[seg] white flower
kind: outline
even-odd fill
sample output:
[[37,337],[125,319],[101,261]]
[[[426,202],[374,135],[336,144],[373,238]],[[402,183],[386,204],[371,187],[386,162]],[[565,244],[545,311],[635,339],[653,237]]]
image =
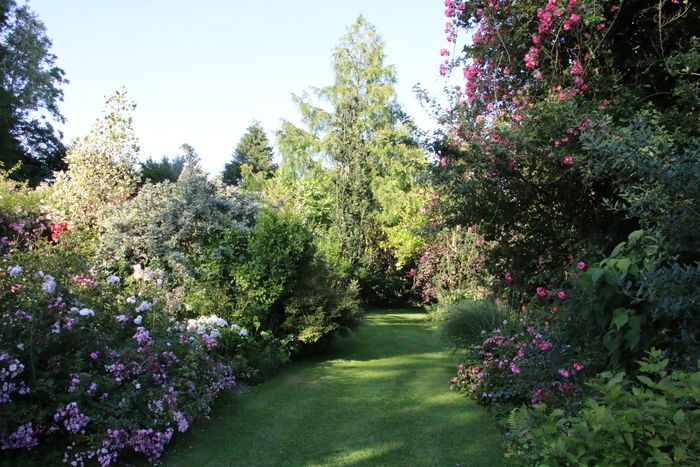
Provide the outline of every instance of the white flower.
[[80,310],[76,307],[71,307],[69,311],[71,311],[72,313],[76,313]]
[[53,277],[49,275],[45,275],[44,277],[44,281],[42,285],[42,291],[43,291],[50,294],[54,292],[56,287],[56,283]]
[[7,271],[11,278],[12,276],[13,278],[17,276],[22,272],[23,268],[18,265],[14,265],[16,266],[11,266],[7,268]]
[[247,336],[249,332],[248,331],[247,329],[243,328],[239,331],[239,336]]
[[117,322],[122,323],[128,320],[128,317],[125,315],[121,314],[116,316],[115,319]]
[[14,372],[16,371],[18,367],[16,363],[12,363],[11,365],[10,363],[9,370],[10,372]]
[[92,310],[87,308],[82,308],[78,313],[82,316],[94,316],[95,314],[96,313]]
[[136,297],[132,295],[126,299],[127,303],[132,304],[136,303]]
[[138,313],[144,312],[149,310],[152,308],[152,304],[147,301],[142,301],[140,305],[137,307],[135,311]]
[[20,350],[24,350],[24,346],[25,347],[23,343],[18,343],[16,346],[17,349]]
[[141,265],[140,264],[138,265],[134,265],[133,268],[133,277],[138,280],[140,280],[144,279],[144,271]]
[[36,278],[44,278],[45,274],[43,271],[39,271],[33,276]]
[[111,275],[107,277],[106,281],[108,285],[113,285],[118,284],[122,281],[121,280],[118,276],[114,275]]
[[138,315],[133,321],[136,325],[140,325],[142,323],[142,319],[143,319],[141,315]]

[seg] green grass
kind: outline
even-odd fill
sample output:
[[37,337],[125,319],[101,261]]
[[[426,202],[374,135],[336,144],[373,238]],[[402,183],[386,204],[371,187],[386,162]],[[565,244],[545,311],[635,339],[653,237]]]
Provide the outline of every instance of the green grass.
[[360,329],[349,337],[337,340],[323,360],[299,362],[290,365],[269,381],[240,396],[224,395],[215,408],[212,421],[199,424],[190,432],[178,438],[169,449],[163,465],[171,466],[242,466],[255,465],[284,466],[355,466],[384,465],[495,466],[503,464],[500,434],[488,414],[466,398],[448,390],[455,363],[442,350],[426,314],[409,312],[369,314]]

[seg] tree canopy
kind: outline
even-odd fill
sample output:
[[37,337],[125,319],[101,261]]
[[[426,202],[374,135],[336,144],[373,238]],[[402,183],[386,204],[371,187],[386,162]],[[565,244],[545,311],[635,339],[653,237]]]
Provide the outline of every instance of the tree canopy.
[[16,178],[36,183],[50,176],[51,172],[64,167],[62,159],[65,153],[65,147],[61,141],[61,135],[53,128],[51,121],[63,122],[63,118],[57,106],[64,96],[60,86],[67,82],[62,69],[56,66],[56,56],[50,51],[52,43],[46,34],[45,26],[27,5],[18,6],[14,0],[0,0],[0,161],[7,171],[20,161],[23,166],[12,175]]

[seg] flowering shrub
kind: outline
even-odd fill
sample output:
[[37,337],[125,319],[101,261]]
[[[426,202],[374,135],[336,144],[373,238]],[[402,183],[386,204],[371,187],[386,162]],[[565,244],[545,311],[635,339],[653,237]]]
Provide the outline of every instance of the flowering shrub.
[[[434,181],[441,191],[441,210],[448,223],[466,226],[476,223],[487,240],[496,242],[486,257],[485,269],[497,278],[507,270],[515,277],[510,286],[527,295],[538,284],[561,282],[562,265],[566,256],[591,257],[612,249],[645,219],[644,211],[655,212],[656,219],[695,204],[693,182],[683,182],[679,207],[667,201],[676,191],[671,177],[663,176],[684,159],[688,168],[694,164],[683,154],[698,145],[694,142],[700,132],[695,114],[699,97],[698,72],[700,9],[691,2],[638,0],[631,2],[584,0],[473,1],[445,0],[447,39],[452,45],[464,31],[472,38],[462,52],[449,56],[444,68],[463,72],[464,85],[441,120],[444,128],[438,138]],[[622,129],[639,116],[647,116],[652,108],[652,122],[662,128],[677,128],[673,136],[639,131],[633,139]],[[675,179],[694,178],[695,168]],[[624,150],[636,141],[637,151]]]
[[481,403],[487,405],[494,404],[507,407],[523,404],[537,404],[547,401],[560,405],[582,393],[581,384],[585,367],[581,362],[576,361],[571,346],[558,343],[554,334],[546,327],[540,331],[531,326],[523,330],[521,324],[504,321],[501,327],[483,333],[482,340],[474,346],[471,355],[473,362],[459,365],[456,377],[451,380],[452,388],[468,394]]
[[194,420],[208,416],[212,402],[219,392],[235,384],[232,368],[211,351],[221,334],[215,331],[221,321],[213,317],[201,325],[178,321],[172,313],[167,291],[153,271],[136,268],[136,276],[124,279],[88,270],[85,259],[66,246],[38,243],[33,252],[12,252],[0,274],[0,413],[0,448],[7,459],[25,459],[29,450],[50,456],[62,447],[64,462],[79,466],[90,461],[105,465],[113,464],[124,455],[141,454],[153,462],[158,459],[175,432],[185,431]]

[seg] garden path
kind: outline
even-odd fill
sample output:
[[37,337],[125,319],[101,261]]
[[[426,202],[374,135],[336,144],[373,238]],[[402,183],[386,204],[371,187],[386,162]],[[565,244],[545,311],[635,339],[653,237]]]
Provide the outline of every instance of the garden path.
[[293,363],[267,382],[244,394],[223,396],[215,408],[211,422],[198,424],[191,432],[178,438],[169,449],[163,465],[176,466],[411,466],[435,465],[444,466],[497,466],[503,464],[500,436],[489,414],[463,396],[448,390],[449,379],[454,373],[454,359],[442,350],[426,313],[411,311],[370,312],[359,329],[346,338],[337,338],[325,357]]

